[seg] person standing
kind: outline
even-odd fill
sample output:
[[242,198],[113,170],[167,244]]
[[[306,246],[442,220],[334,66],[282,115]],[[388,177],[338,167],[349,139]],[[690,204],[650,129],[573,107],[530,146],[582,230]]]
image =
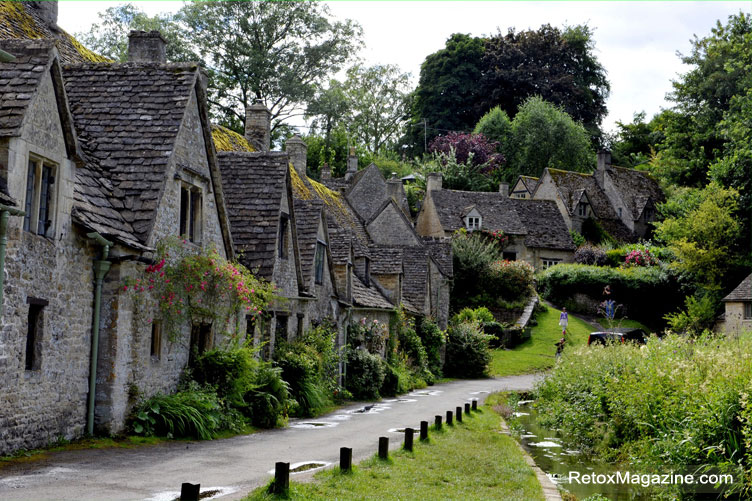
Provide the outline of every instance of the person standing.
[[566,309],[565,306],[562,310],[560,317],[559,324],[562,328],[562,336],[565,336],[568,324],[568,314]]
[[563,351],[565,344],[565,339],[563,336],[559,341],[558,343],[555,343],[556,349],[556,360],[559,360]]

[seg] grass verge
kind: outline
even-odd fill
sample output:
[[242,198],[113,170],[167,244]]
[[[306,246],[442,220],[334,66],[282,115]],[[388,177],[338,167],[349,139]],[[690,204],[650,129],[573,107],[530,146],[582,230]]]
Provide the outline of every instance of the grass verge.
[[535,501],[544,499],[541,487],[533,471],[526,463],[523,456],[512,437],[499,433],[501,417],[488,406],[483,406],[480,411],[465,417],[463,422],[450,427],[445,426],[441,432],[431,431],[428,443],[415,441],[414,452],[399,451],[391,453],[390,460],[369,459],[354,467],[352,474],[343,475],[337,468],[320,472],[314,476],[313,481],[304,483],[291,482],[289,495],[285,498],[268,494],[268,486],[261,487],[252,492],[244,501],[287,499],[324,500],[368,499],[389,500],[455,499],[460,500],[474,499]]
[[[492,376],[509,376],[544,371],[554,366],[556,349],[555,345],[561,337],[561,328],[558,324],[561,311],[542,304],[545,310],[537,314],[535,318],[537,325],[533,326],[530,339],[512,349],[507,350],[501,349],[493,350],[490,366],[490,372]],[[570,349],[575,346],[585,345],[589,334],[596,330],[587,323],[575,317],[570,314],[565,349]]]

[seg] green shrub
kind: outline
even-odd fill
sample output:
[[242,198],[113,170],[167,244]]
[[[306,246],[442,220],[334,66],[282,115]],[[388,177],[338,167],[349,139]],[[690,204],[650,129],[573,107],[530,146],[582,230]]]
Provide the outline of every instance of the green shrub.
[[138,406],[132,414],[130,427],[135,434],[149,436],[166,436],[170,438],[186,437],[207,440],[212,439],[217,431],[221,430],[223,422],[222,406],[214,390],[194,386],[173,395],[155,395]]
[[442,377],[442,367],[441,352],[446,343],[446,336],[445,332],[441,330],[435,322],[429,318],[424,318],[420,321],[418,333],[425,349],[428,368],[435,377]]
[[380,389],[380,396],[394,396],[405,393],[409,391],[417,386],[413,380],[414,377],[405,358],[403,357],[397,359],[394,363],[388,363],[384,365],[385,376]]
[[351,392],[354,398],[363,399],[375,399],[379,397],[379,392],[385,377],[385,362],[377,355],[370,354],[366,349],[357,348],[348,348],[347,353],[347,362],[345,384],[346,389]]
[[480,307],[473,309],[465,307],[452,318],[452,324],[467,323],[471,323],[475,322],[482,324],[495,321],[493,314],[485,307]]
[[457,323],[448,329],[446,352],[446,359],[444,367],[445,376],[464,378],[475,378],[484,377],[487,373],[487,368],[491,358],[489,347],[489,336],[483,333],[477,323]]
[[209,385],[215,388],[218,396],[232,406],[243,407],[245,403],[243,399],[246,393],[253,383],[260,364],[259,360],[255,358],[253,350],[245,347],[231,350],[214,349],[197,356],[191,368],[191,375],[194,380],[201,385]]
[[575,230],[570,230],[570,234],[574,244],[577,247],[579,247],[586,244],[586,239],[583,237],[584,236]]
[[625,260],[625,251],[619,248],[617,249],[611,249],[606,251],[606,263],[608,266],[617,267],[621,266]]
[[281,378],[281,369],[272,367],[267,364],[262,364],[256,374],[253,387],[244,395],[244,400],[247,404],[245,411],[250,415],[252,425],[263,428],[271,428],[277,426],[281,419],[286,416],[289,408],[292,403],[289,394],[289,385]]
[[490,294],[497,299],[512,301],[531,296],[534,290],[534,268],[528,263],[524,261],[514,261],[500,260],[492,263],[489,268],[484,285],[484,292]]
[[275,350],[274,359],[277,366],[281,369],[282,378],[289,383],[291,396],[297,403],[291,407],[291,414],[304,417],[312,417],[331,404],[324,386],[317,352],[314,348],[301,342],[290,343],[280,342]]
[[577,248],[574,255],[574,263],[590,265],[603,266],[607,264],[606,252],[601,248],[588,244],[586,244]]
[[664,317],[668,323],[668,327],[672,332],[680,334],[687,334],[696,336],[712,329],[716,322],[716,319],[720,309],[721,304],[716,294],[706,291],[706,292],[685,297],[685,309],[678,312],[668,314]]
[[493,241],[479,234],[475,234],[459,231],[452,240],[454,277],[451,291],[452,311],[458,311],[463,307],[473,304],[472,298],[483,293],[483,286],[492,263],[501,259],[502,255],[500,247]]
[[597,220],[590,217],[582,223],[582,235],[586,241],[595,244],[615,243],[616,241],[600,224]]

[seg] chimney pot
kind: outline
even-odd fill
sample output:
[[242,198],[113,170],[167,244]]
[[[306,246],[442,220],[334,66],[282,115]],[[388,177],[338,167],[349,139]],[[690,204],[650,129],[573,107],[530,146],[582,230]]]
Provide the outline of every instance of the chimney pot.
[[271,140],[270,124],[271,118],[271,112],[266,106],[260,103],[256,103],[249,105],[246,109],[245,132],[245,137],[254,147],[258,152],[266,152],[270,150]]
[[430,173],[427,175],[426,190],[427,192],[434,191],[440,191],[442,188],[442,173]]
[[321,171],[321,176],[320,176],[322,180],[330,180],[331,178],[331,169],[327,162],[322,166]]
[[285,148],[294,167],[300,177],[305,178],[307,174],[306,170],[307,168],[307,144],[297,135],[295,135],[285,142]]
[[350,147],[349,155],[347,161],[347,170],[345,175],[345,179],[348,180],[358,171],[358,159],[355,153],[355,147]]
[[149,32],[141,31],[131,31],[129,35],[128,54],[128,62],[143,62],[166,63],[166,41],[159,31],[154,30]]
[[503,183],[503,182],[499,184],[499,193],[504,197],[508,198],[509,196],[509,184],[507,183]]

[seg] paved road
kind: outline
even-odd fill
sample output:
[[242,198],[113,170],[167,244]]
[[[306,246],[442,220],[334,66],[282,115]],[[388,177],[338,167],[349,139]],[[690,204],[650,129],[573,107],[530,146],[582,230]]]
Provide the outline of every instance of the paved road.
[[309,420],[292,420],[288,428],[267,431],[228,439],[194,443],[176,442],[130,449],[89,450],[55,453],[45,460],[0,469],[0,500],[135,500],[168,501],[178,496],[181,482],[201,483],[203,489],[219,489],[222,500],[240,499],[255,487],[267,482],[276,461],[337,463],[341,446],[353,447],[354,462],[369,457],[376,453],[379,436],[389,436],[392,449],[400,446],[403,435],[393,430],[411,426],[418,429],[421,420],[432,422],[435,415],[442,414],[474,398],[482,401],[488,392],[503,390],[527,390],[533,386],[537,376],[515,376],[504,378],[455,382],[433,386],[395,399],[385,399],[368,412],[356,412],[363,409],[363,404],[348,406],[328,415]]

